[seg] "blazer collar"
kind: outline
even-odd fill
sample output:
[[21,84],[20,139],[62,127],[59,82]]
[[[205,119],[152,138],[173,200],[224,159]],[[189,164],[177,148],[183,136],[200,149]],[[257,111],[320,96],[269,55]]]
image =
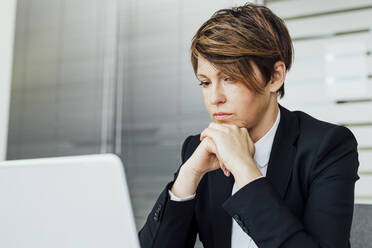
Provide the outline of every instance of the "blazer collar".
[[281,198],[284,198],[290,178],[293,166],[296,150],[295,143],[299,134],[299,124],[295,114],[283,107],[279,103],[279,107],[281,112],[281,119],[279,123],[278,128],[273,141],[272,149],[270,155],[266,177],[272,184],[274,189],[276,189],[279,194]]
[[[274,138],[269,160],[267,175],[265,175],[283,199],[287,188],[293,165],[294,157],[296,150],[295,146],[293,145],[299,133],[299,127],[297,118],[294,114],[279,104],[279,106],[281,113],[280,121]],[[232,218],[226,212],[222,207],[222,205],[231,195],[234,182],[233,176],[227,177],[223,174],[222,170],[217,170],[207,174],[209,174],[209,189],[211,200],[213,207],[211,208],[213,221],[213,234],[215,235],[214,239],[216,242],[215,247],[231,247]]]

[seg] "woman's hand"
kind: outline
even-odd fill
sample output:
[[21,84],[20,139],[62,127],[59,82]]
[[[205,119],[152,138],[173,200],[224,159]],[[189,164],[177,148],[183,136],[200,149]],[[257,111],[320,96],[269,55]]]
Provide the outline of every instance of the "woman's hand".
[[194,194],[199,183],[202,178],[207,172],[222,168],[228,177],[229,173],[225,168],[221,161],[215,156],[218,154],[214,143],[210,138],[206,137],[202,141],[198,146],[191,156],[181,167],[178,175],[171,189],[172,193],[179,197],[183,198]]
[[258,169],[253,159],[255,151],[254,144],[246,128],[241,128],[232,124],[220,124],[212,122],[201,134],[201,140],[209,139],[215,144],[209,146],[214,148],[208,151],[211,152],[218,158],[221,169],[230,171],[233,174],[236,181],[241,180],[243,185],[262,175]]
[[209,138],[205,137],[198,146],[187,162],[185,163],[185,167],[193,172],[197,176],[202,176],[208,172],[221,168],[224,172],[227,177],[231,173],[225,168],[221,160],[217,157],[218,155],[214,142]]
[[201,134],[201,142],[191,156],[182,166],[178,176],[171,190],[177,197],[186,197],[194,194],[201,179],[207,172],[221,168],[224,172],[226,176],[230,176],[230,170],[233,175],[239,189],[251,181],[262,175],[258,169],[253,159],[255,151],[254,144],[250,137],[247,129],[238,127],[234,125],[211,123]]

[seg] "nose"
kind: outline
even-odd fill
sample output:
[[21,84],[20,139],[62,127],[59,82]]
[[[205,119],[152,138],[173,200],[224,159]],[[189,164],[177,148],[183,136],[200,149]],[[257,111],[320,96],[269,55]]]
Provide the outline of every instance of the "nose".
[[222,88],[220,84],[212,84],[211,92],[210,97],[210,103],[213,105],[219,105],[225,102],[226,102],[226,97]]

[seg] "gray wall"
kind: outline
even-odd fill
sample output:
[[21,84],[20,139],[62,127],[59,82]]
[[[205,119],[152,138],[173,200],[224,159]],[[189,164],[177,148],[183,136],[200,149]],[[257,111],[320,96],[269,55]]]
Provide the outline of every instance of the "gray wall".
[[109,72],[115,72],[112,62],[115,58],[112,48],[116,43],[116,25],[112,25],[111,19],[116,17],[116,9],[110,5],[111,1],[89,0],[19,0],[17,6],[13,79],[11,93],[8,152],[7,159],[14,159],[95,153],[108,149],[106,143],[112,143],[112,127],[110,131],[113,109],[113,104],[109,94],[116,76]]

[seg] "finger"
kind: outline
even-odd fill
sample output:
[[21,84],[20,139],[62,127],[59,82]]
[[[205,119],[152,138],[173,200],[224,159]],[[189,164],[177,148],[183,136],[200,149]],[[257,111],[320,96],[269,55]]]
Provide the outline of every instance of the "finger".
[[221,161],[219,159],[219,164],[221,169],[224,173],[226,176],[226,169]]
[[220,123],[222,124],[218,124],[220,125],[230,129],[234,129],[232,130],[236,129],[240,129],[242,128],[234,124],[224,123]]
[[218,159],[217,153],[217,149],[215,144],[211,138],[209,137],[204,137],[206,138],[202,141],[206,143],[206,148],[208,152],[216,155]]
[[224,173],[227,177],[230,175],[230,172],[224,165],[220,160],[219,162],[220,166]]
[[207,128],[207,129],[203,131],[203,136],[205,139],[208,138],[208,142],[207,143],[210,151],[208,152],[214,153],[219,161],[223,161],[222,160],[218,152],[217,143],[216,143],[218,139],[218,131],[216,130],[210,129],[212,128]]
[[207,128],[205,129],[204,129],[200,136],[201,136],[201,140],[202,140],[207,136],[213,139],[214,142],[218,141],[221,134],[221,131],[213,128]]
[[224,175],[227,177],[228,176],[228,172],[225,170],[223,170]]
[[[206,136],[205,141],[207,145],[207,148],[208,152],[215,154],[215,155],[220,163],[222,163],[222,159],[221,158],[218,153],[216,144],[214,143],[213,139],[209,138],[211,137],[207,137]],[[223,166],[224,169],[226,167],[222,164]]]
[[240,128],[239,128],[242,133],[247,135],[248,137],[249,135],[249,139],[251,139],[250,136],[248,129],[244,127]]
[[225,172],[229,171],[226,167],[224,163],[220,160],[219,161],[219,162],[221,169]]
[[230,172],[226,167],[223,162],[223,161],[218,152],[218,150],[214,140],[210,136],[206,136],[205,139],[207,140],[205,140],[207,144],[207,148],[210,153],[214,153],[218,160],[221,168],[226,176],[229,176],[230,174]]
[[202,138],[206,138],[204,137],[208,135],[206,133],[210,131],[214,133],[221,133],[223,130],[222,131],[221,127],[216,127],[218,128],[213,127],[209,127],[212,125],[210,123],[209,126],[202,131],[204,132],[201,132],[200,137],[200,138],[204,139]]
[[243,134],[244,134],[248,141],[249,147],[252,152],[252,154],[250,155],[254,156],[255,152],[255,148],[254,143],[251,137],[247,128],[240,128]]
[[[212,128],[208,128],[203,131],[203,136],[207,136],[205,137],[212,142],[210,143],[209,143],[213,150],[213,152],[216,156],[218,160],[222,162],[223,161],[218,152],[217,146],[216,142],[220,136],[218,135],[221,135],[220,131]],[[223,163],[222,166],[220,166],[225,172],[225,169],[228,173],[228,170]]]
[[229,126],[225,126],[225,125],[213,122],[211,122],[208,127],[211,128],[215,128],[213,129],[219,130],[223,132],[228,133],[229,131]]

